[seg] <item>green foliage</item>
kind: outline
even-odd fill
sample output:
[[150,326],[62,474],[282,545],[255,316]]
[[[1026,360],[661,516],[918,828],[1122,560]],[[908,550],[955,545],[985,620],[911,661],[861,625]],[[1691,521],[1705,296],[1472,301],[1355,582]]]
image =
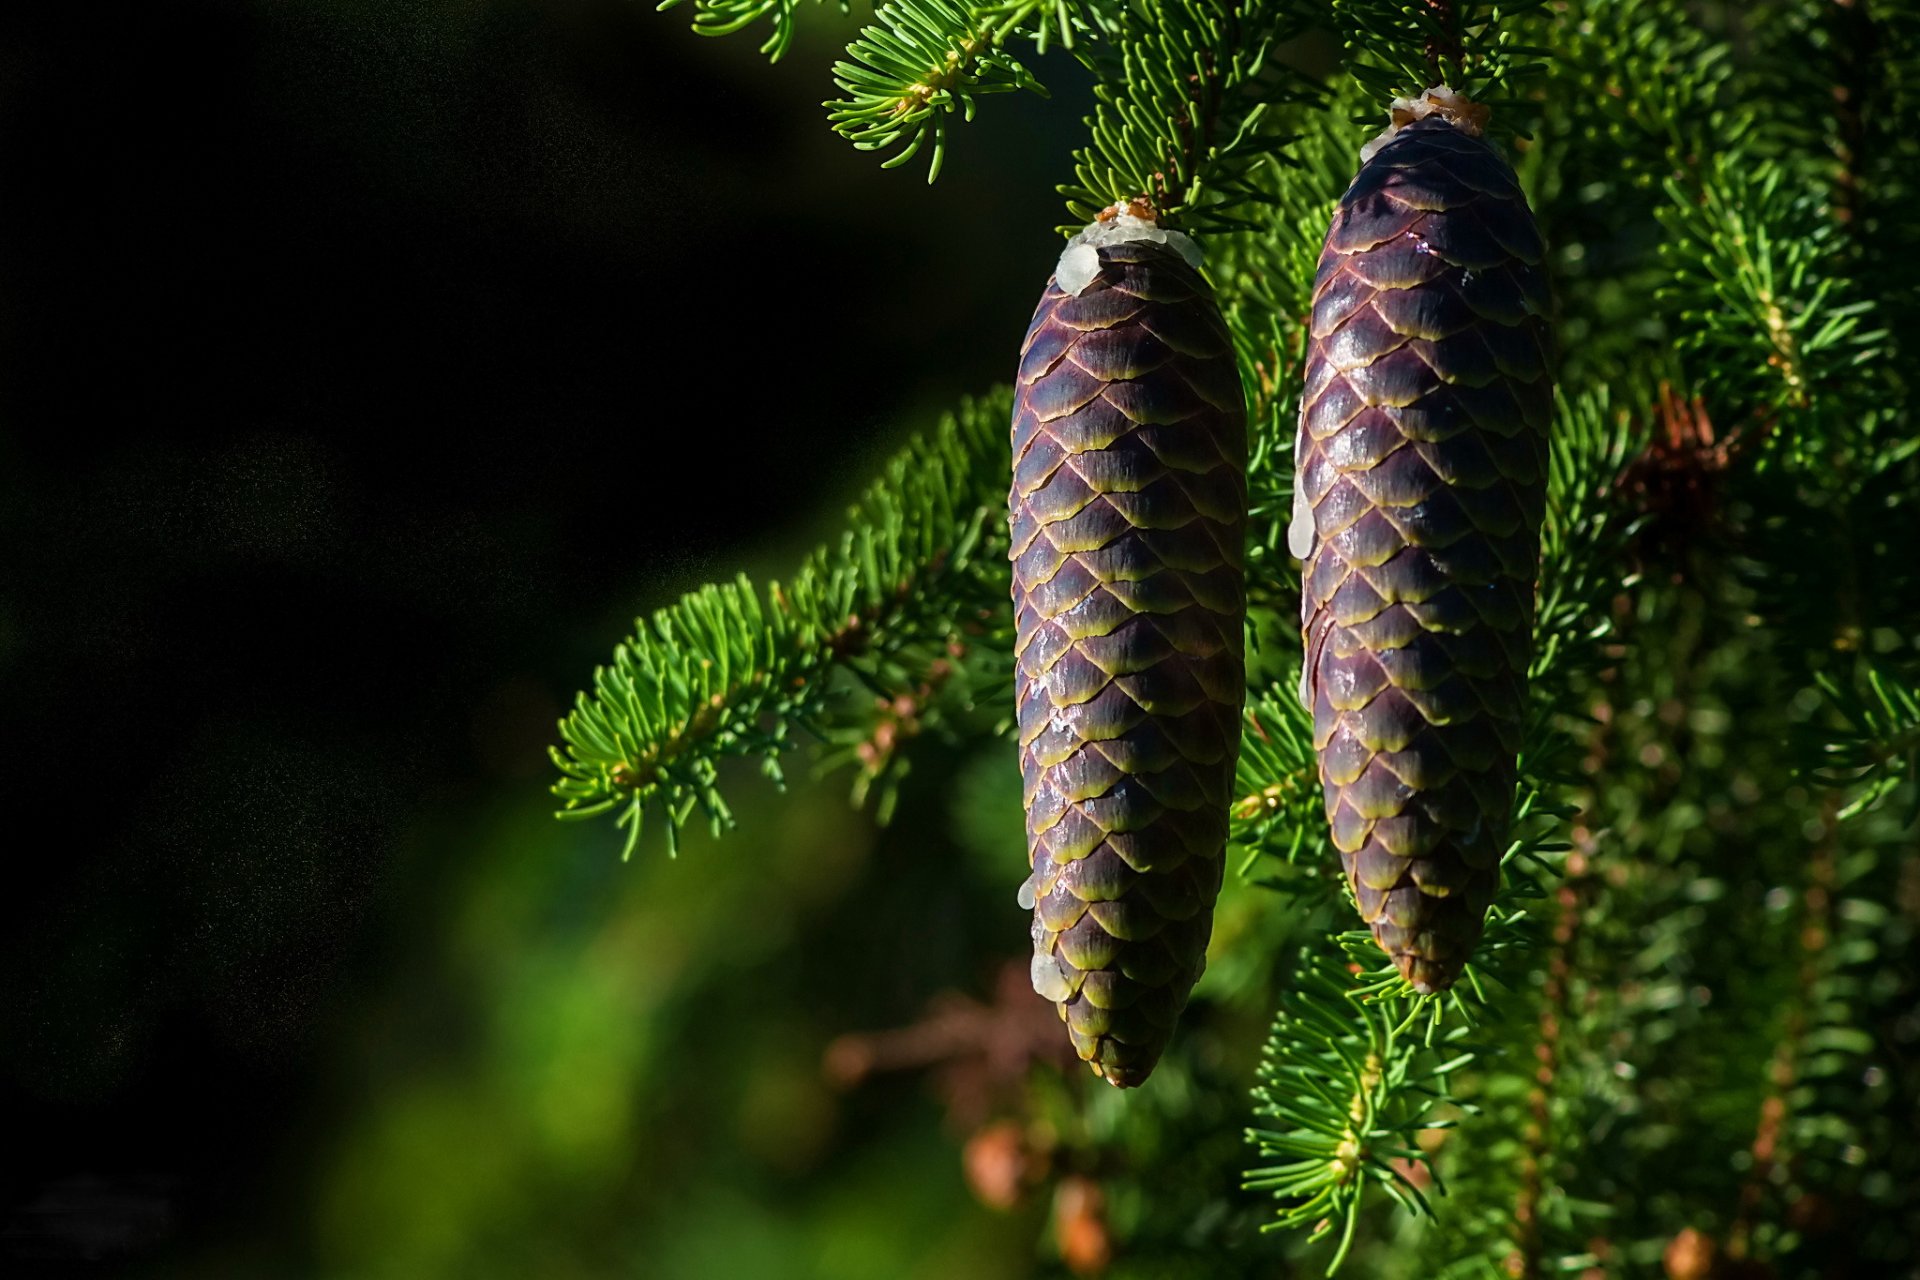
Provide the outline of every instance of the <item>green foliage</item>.
[[1412,1014],[1400,1000],[1381,1003],[1358,999],[1340,966],[1311,955],[1303,958],[1277,1016],[1254,1094],[1256,1114],[1284,1126],[1250,1128],[1248,1136],[1264,1157],[1283,1161],[1249,1171],[1244,1186],[1281,1198],[1287,1205],[1270,1228],[1310,1227],[1309,1241],[1333,1234],[1338,1242],[1327,1272],[1338,1269],[1353,1245],[1366,1188],[1376,1188],[1410,1210],[1429,1211],[1426,1198],[1407,1171],[1426,1156],[1417,1143],[1420,1132],[1444,1127],[1432,1114],[1451,1076],[1474,1057],[1460,1046],[1466,1030],[1458,1025],[1425,1042],[1411,1031]]
[[1416,96],[1426,88],[1443,82],[1477,102],[1501,106],[1520,83],[1544,70],[1548,49],[1522,42],[1517,21],[1545,6],[1547,0],[1508,0],[1489,4],[1482,0],[1332,0],[1333,19],[1345,40],[1347,72],[1377,100]]
[[1902,682],[1896,673],[1868,664],[1857,683],[1846,685],[1823,673],[1819,682],[1842,723],[1819,744],[1826,760],[1815,777],[1848,793],[1849,798],[1836,817],[1848,820],[1874,807],[1905,786],[1909,790],[1907,824],[1920,817],[1920,756],[1920,691]]
[[1310,7],[1291,0],[1253,0],[1228,6],[1203,0],[1147,0],[1092,12],[1100,41],[1086,45],[1084,60],[1096,74],[1097,109],[1088,123],[1090,143],[1075,155],[1076,182],[1062,188],[1076,229],[1110,205],[1145,196],[1165,220],[1197,231],[1259,227],[1246,207],[1270,203],[1274,183],[1259,181],[1279,159],[1289,138],[1274,125],[1286,107],[1315,102],[1321,88],[1275,64],[1275,46],[1301,33]]
[[[1687,180],[1668,178],[1665,187],[1669,200],[1658,213],[1669,234],[1661,247],[1671,281],[1656,297],[1676,312],[1685,353],[1716,400],[1775,414],[1787,407],[1806,409],[1819,397],[1823,385],[1855,377],[1859,366],[1884,357],[1880,333],[1862,330],[1861,320],[1873,308],[1870,300],[1845,300],[1849,282],[1818,271],[1841,251],[1842,231],[1827,218],[1826,193],[1788,188],[1786,168],[1720,152]],[[1788,444],[1806,458],[1821,442],[1800,437]]]
[[[730,35],[763,20],[772,23],[772,31],[759,49],[772,61],[779,61],[791,45],[796,19],[803,0],[692,0],[695,12],[693,26],[696,33],[709,37]],[[687,0],[661,0],[657,7],[662,11],[677,7]],[[841,13],[849,12],[849,0],[837,0]]]
[[[1832,1274],[1835,1262],[1910,1263],[1897,1223],[1920,1209],[1920,1151],[1900,1126],[1918,1096],[1913,824],[1920,811],[1920,559],[1912,554],[1920,443],[1909,406],[1920,212],[1920,13],[1910,1],[1683,6],[1652,0],[1050,3],[895,0],[840,63],[836,128],[897,164],[929,147],[936,173],[950,123],[988,93],[1040,87],[1010,49],[1062,45],[1094,73],[1096,107],[1064,194],[1074,221],[1138,196],[1203,235],[1251,406],[1250,693],[1231,829],[1242,877],[1223,897],[1214,967],[1149,1098],[1089,1101],[1037,1074],[1030,1111],[1061,1134],[1073,1168],[1111,1188],[1123,1266],[1178,1256],[1182,1239],[1233,1240],[1249,1209],[1228,1187],[1240,1125],[1197,1080],[1251,1083],[1262,1166],[1246,1176],[1297,1257],[1382,1277],[1654,1273],[1677,1231],[1696,1229],[1730,1260],[1784,1277]],[[1327,843],[1309,722],[1296,699],[1298,574],[1284,547],[1313,265],[1332,210],[1388,100],[1444,80],[1494,107],[1551,247],[1563,350],[1539,588],[1531,716],[1501,894],[1467,981],[1444,997],[1415,996],[1357,930]],[[968,742],[997,732],[1007,625],[1000,533],[1005,398],[968,406],[857,507],[840,548],[818,553],[788,588],[713,587],[646,621],[567,723],[559,792],[574,815],[617,810],[636,840],[642,812],[725,821],[718,768],[730,756],[776,764],[799,730],[812,730],[885,790],[922,724]],[[1313,28],[1340,39],[1342,65],[1324,78],[1287,64]],[[787,15],[792,4],[702,7],[702,13]],[[1247,1252],[1218,1273],[1263,1273]],[[1151,1175],[1179,1163],[1177,1194]]]
[[910,446],[851,510],[849,528],[836,543],[814,551],[789,581],[760,586],[745,578],[704,588],[640,621],[559,728],[566,747],[552,752],[563,776],[554,786],[566,819],[616,812],[632,853],[650,809],[664,818],[670,841],[697,810],[719,831],[732,821],[720,788],[720,763],[729,758],[757,759],[770,777],[781,779],[781,756],[800,730],[845,739],[845,728],[867,734],[886,723],[892,731],[864,761],[863,781],[886,774],[900,735],[971,709],[976,683],[1005,661],[988,624],[989,601],[1004,601],[999,440],[1009,401],[1000,393],[965,405],[929,437]]
[[1072,27],[1066,6],[1031,0],[1015,3],[964,4],[957,0],[898,0],[880,7],[873,22],[848,47],[848,59],[834,64],[835,81],[844,96],[826,103],[833,127],[860,149],[891,152],[882,167],[905,165],[924,147],[930,151],[928,182],[937,179],[945,153],[949,118],[956,113],[970,122],[979,97],[1025,89],[1045,95],[1045,89],[1005,47],[1022,33],[1041,45],[1056,19],[1062,40],[1070,39]]

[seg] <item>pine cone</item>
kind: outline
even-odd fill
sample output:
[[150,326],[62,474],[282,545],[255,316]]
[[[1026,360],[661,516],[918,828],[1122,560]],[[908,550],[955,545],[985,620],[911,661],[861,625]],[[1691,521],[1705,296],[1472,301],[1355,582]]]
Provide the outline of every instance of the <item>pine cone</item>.
[[1540,235],[1509,165],[1482,139],[1435,116],[1404,126],[1365,163],[1339,204],[1316,274],[1299,441],[1294,553],[1303,559],[1304,699],[1312,709],[1327,815],[1361,914],[1405,978],[1420,992],[1444,990],[1456,980],[1480,937],[1507,838],[1523,725],[1552,395],[1548,294]]
[[1012,431],[1014,478],[1010,497],[1020,745],[1032,873],[1020,895],[1033,910],[1033,986],[1057,1005],[1079,1056],[1117,1087],[1140,1085],[1157,1062],[1202,968],[1221,876],[1244,687],[1242,620],[1246,442],[1244,400],[1228,332],[1186,239],[1125,215],[1078,237],[1042,298],[1023,345]]

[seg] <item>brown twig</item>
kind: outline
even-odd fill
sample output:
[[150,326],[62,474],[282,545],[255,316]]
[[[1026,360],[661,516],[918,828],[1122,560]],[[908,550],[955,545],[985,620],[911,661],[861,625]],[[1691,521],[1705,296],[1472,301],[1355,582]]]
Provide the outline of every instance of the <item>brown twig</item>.
[[1064,1070],[1075,1063],[1054,1007],[1034,995],[1025,964],[1011,962],[1001,968],[990,1004],[952,992],[934,997],[922,1019],[899,1029],[841,1035],[826,1050],[822,1067],[829,1079],[842,1087],[853,1087],[880,1073],[929,1069],[956,1130],[975,1131],[998,1107],[1014,1105],[1021,1099],[1029,1070],[1038,1063],[1054,1062]]
[[1735,1260],[1746,1258],[1751,1248],[1753,1227],[1776,1169],[1791,1166],[1792,1153],[1783,1151],[1786,1124],[1789,1117],[1788,1097],[1797,1083],[1800,1054],[1807,1029],[1808,1011],[1830,941],[1841,794],[1835,791],[1827,796],[1821,807],[1821,830],[1809,857],[1801,924],[1797,939],[1799,961],[1794,995],[1778,1045],[1767,1066],[1768,1091],[1761,1106],[1750,1150],[1752,1162],[1740,1190],[1736,1214],[1727,1236],[1727,1255]]
[[1845,225],[1857,225],[1862,194],[1858,167],[1865,143],[1865,115],[1862,88],[1873,50],[1873,23],[1864,4],[1856,0],[1836,0],[1832,11],[1835,28],[1833,42],[1838,64],[1834,90],[1834,151],[1837,164],[1832,201],[1835,220]]
[[1539,1216],[1546,1179],[1545,1167],[1551,1151],[1551,1106],[1562,1054],[1562,1033],[1570,1012],[1570,992],[1582,905],[1582,884],[1589,870],[1594,837],[1584,823],[1577,823],[1573,832],[1576,848],[1569,856],[1562,882],[1556,893],[1557,913],[1550,946],[1535,1049],[1537,1065],[1528,1100],[1528,1118],[1523,1134],[1520,1180],[1514,1211],[1516,1247],[1507,1260],[1507,1272],[1518,1280],[1537,1280],[1542,1274],[1542,1245]]
[[1426,7],[1439,26],[1443,34],[1429,37],[1425,44],[1424,52],[1431,83],[1441,82],[1441,61],[1448,58],[1458,62],[1462,60],[1463,53],[1458,24],[1458,15],[1451,0],[1426,0]]

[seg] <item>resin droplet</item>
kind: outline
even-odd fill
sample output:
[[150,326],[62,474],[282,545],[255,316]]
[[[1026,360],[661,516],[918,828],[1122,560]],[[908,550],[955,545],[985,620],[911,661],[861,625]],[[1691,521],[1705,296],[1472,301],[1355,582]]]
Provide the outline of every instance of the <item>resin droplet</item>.
[[1044,999],[1056,1002],[1065,1001],[1074,995],[1073,987],[1054,957],[1048,954],[1036,954],[1031,961],[1030,975],[1034,991]]

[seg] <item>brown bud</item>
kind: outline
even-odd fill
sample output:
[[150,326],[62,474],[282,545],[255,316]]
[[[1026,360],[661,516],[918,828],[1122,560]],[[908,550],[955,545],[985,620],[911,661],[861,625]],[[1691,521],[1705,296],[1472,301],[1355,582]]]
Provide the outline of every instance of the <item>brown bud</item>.
[[1716,1254],[1716,1245],[1712,1238],[1692,1227],[1688,1227],[1679,1232],[1668,1244],[1663,1252],[1663,1264],[1668,1280],[1705,1280],[1712,1272]]
[[977,1199],[990,1208],[1009,1210],[1019,1203],[1034,1165],[1021,1126],[1011,1121],[1001,1121],[983,1127],[969,1138],[963,1150],[963,1166],[967,1182]]
[[1105,1217],[1104,1193],[1092,1179],[1076,1175],[1061,1180],[1054,1202],[1054,1229],[1061,1258],[1070,1271],[1080,1276],[1097,1276],[1107,1269],[1112,1259],[1112,1244]]

